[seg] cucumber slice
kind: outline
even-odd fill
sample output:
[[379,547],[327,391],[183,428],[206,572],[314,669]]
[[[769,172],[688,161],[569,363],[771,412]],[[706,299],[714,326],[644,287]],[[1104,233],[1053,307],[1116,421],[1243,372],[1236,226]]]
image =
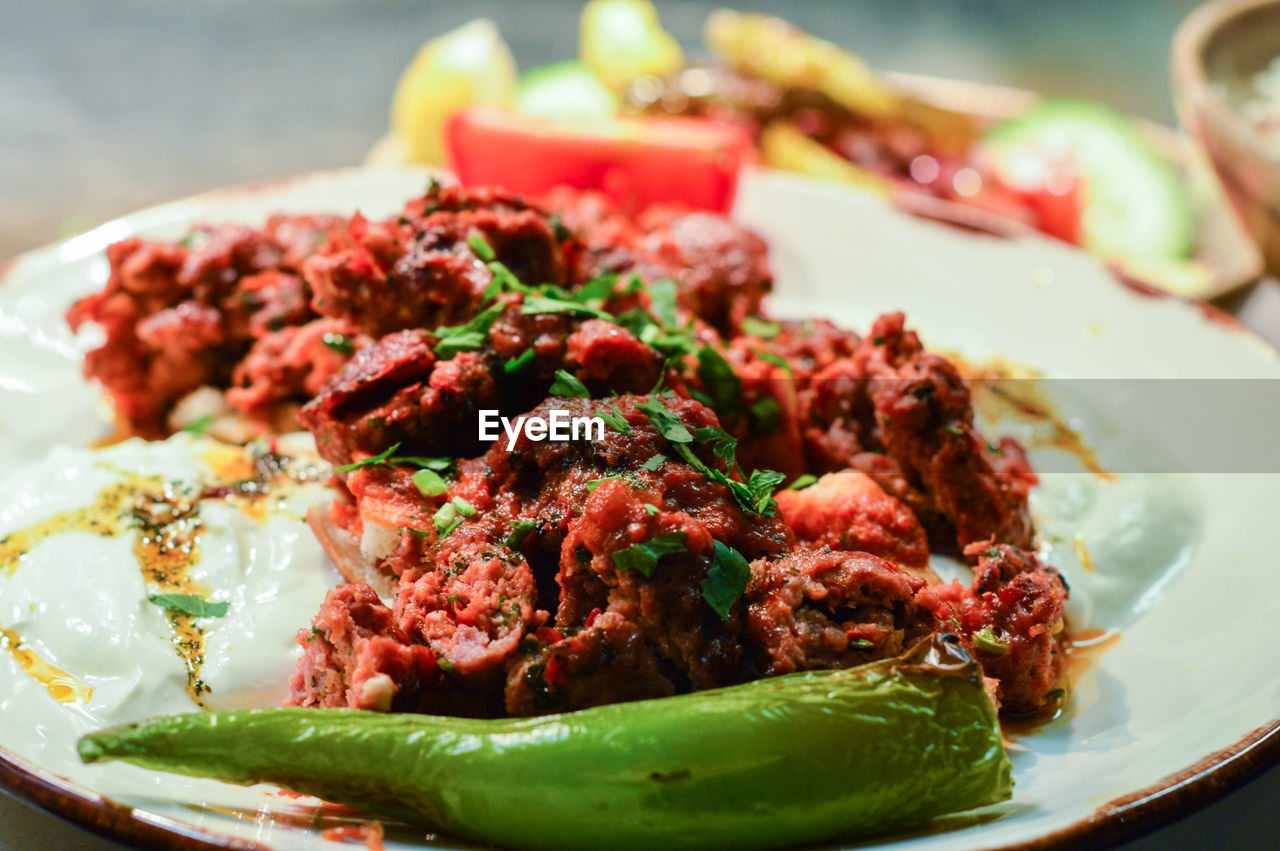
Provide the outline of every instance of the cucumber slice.
[[1100,255],[1122,259],[1180,258],[1188,256],[1194,247],[1196,232],[1195,210],[1188,188],[1175,166],[1150,144],[1127,116],[1099,103],[1073,99],[1045,99],[1021,115],[996,125],[988,134],[984,143],[1002,176],[1015,186],[1019,185],[1019,167],[1029,159],[1050,162],[1065,158],[1074,162],[1082,189],[1082,230],[1084,247]]
[[521,76],[516,95],[515,103],[518,110],[528,114],[554,118],[575,117],[610,117],[617,111],[618,98],[586,65],[578,61],[565,61],[532,69]]

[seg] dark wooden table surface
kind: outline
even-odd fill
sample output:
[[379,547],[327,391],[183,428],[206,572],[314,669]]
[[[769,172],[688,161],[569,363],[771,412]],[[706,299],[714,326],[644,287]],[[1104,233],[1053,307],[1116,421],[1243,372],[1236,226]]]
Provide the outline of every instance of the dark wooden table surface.
[[[389,0],[43,0],[32,2],[7,1],[0,4],[0,253],[4,258],[146,205],[237,182],[355,163],[385,130],[390,87],[421,40],[479,15],[496,20],[524,68],[570,56],[575,52],[578,2],[393,2]],[[1007,0],[787,3],[734,0],[725,5],[778,10],[806,28],[858,50],[877,67],[1027,87],[1050,93],[1088,95],[1168,124],[1174,121],[1167,74],[1167,47],[1177,23],[1195,3],[1190,0],[1085,0],[1050,5]],[[1220,801],[1128,846],[1137,849],[1224,847],[1280,847],[1280,770],[1274,770]],[[103,849],[117,846],[0,794],[0,849]],[[1270,279],[1220,302],[1273,343],[1280,344],[1280,286]],[[660,2],[664,24],[695,51],[701,22],[717,2]]]

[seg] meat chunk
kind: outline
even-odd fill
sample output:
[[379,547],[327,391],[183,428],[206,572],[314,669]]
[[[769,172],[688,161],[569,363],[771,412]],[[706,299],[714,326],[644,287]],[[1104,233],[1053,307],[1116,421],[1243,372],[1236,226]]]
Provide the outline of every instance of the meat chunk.
[[310,629],[300,631],[298,640],[303,648],[303,656],[290,678],[289,705],[336,707],[403,711],[415,708],[418,694],[439,678],[435,654],[426,646],[409,643],[397,628],[394,614],[367,584],[342,585],[329,592]]
[[659,668],[659,661],[646,643],[642,629],[619,612],[599,612],[580,630],[547,630],[548,645],[530,637],[510,668],[505,689],[505,708],[509,715],[533,715],[570,708],[583,708],[607,703],[668,696],[676,692],[673,683]]
[[419,575],[410,572],[402,578],[395,605],[397,625],[406,635],[431,647],[444,671],[460,677],[471,677],[501,670],[526,631],[547,616],[535,617],[533,576],[524,558],[493,539],[478,525],[465,524],[440,543],[433,569]]
[[316,395],[330,378],[339,371],[349,358],[348,346],[355,347],[349,340],[346,327],[332,319],[319,319],[303,325],[293,325],[266,334],[257,339],[233,372],[232,383],[226,394],[227,402],[257,421],[270,422],[281,432],[290,430],[296,418],[296,410]]
[[873,327],[871,340],[864,340],[856,359],[868,378],[868,394],[874,407],[878,438],[888,453],[932,500],[934,509],[954,527],[958,546],[991,539],[1023,548],[1030,546],[1031,528],[1027,506],[1028,486],[1021,477],[998,475],[984,451],[985,443],[974,429],[972,406],[968,390],[956,369],[945,359],[925,351],[917,336],[905,329],[901,313],[880,317]]
[[928,563],[928,550],[925,532],[918,519],[903,503],[889,495],[865,473],[847,470],[825,475],[812,485],[801,490],[779,492],[777,501],[783,517],[801,543],[814,549],[826,546],[836,550],[868,552],[894,562],[900,566],[923,567]]
[[775,675],[801,670],[849,667],[899,654],[935,629],[935,603],[924,581],[871,554],[801,549],[776,560],[762,559],[752,564],[753,577],[747,592],[747,628],[761,675]]
[[[398,443],[404,455],[475,456],[482,448],[478,415],[480,409],[496,410],[500,416],[516,417],[545,398],[560,369],[575,375],[594,393],[625,392],[651,388],[661,375],[662,357],[621,327],[599,319],[550,313],[525,315],[519,295],[495,306],[501,310],[482,342],[476,339],[474,349],[438,358],[436,338],[424,330],[407,330],[391,334],[359,352],[299,414],[299,421],[316,435],[320,454],[334,464],[346,464],[361,456],[375,455]],[[529,350],[534,354],[524,362],[519,359]]]
[[969,554],[979,556],[973,583],[967,588],[955,583],[934,589],[941,604],[937,612],[942,625],[959,631],[988,676],[998,679],[998,693],[1002,709],[1017,713],[1033,711],[1044,706],[1060,682],[1064,660],[1062,637],[1064,626],[1063,604],[1069,594],[1065,582],[1055,569],[1044,565],[1032,554],[1007,545],[976,544],[969,548]]
[[765,243],[759,236],[719,215],[668,208],[654,208],[639,219],[639,226],[646,234],[643,243],[644,253],[635,267],[645,281],[669,276],[677,281],[680,307],[730,337],[739,330],[744,318],[758,315],[764,298],[771,290],[773,281]]
[[[100,382],[112,397],[123,432],[154,439],[169,434],[168,414],[178,401],[203,385],[223,389],[230,385],[235,367],[255,342],[290,325],[306,323],[316,316],[309,307],[309,292],[297,273],[298,266],[335,223],[331,219],[314,217],[273,217],[263,231],[237,225],[198,228],[181,244],[162,244],[131,237],[107,248],[110,275],[105,288],[76,302],[66,316],[73,329],[91,321],[103,327],[105,343],[85,356],[85,375]],[[269,421],[275,414],[255,407]]]

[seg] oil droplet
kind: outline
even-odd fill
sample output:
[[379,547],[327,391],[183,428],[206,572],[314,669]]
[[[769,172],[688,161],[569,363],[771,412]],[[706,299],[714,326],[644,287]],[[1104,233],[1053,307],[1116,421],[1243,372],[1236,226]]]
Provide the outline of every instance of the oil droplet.
[[93,692],[92,688],[82,683],[69,673],[53,665],[42,658],[24,643],[20,635],[15,630],[0,628],[0,646],[8,650],[26,673],[42,684],[54,699],[63,703],[86,703],[92,698]]

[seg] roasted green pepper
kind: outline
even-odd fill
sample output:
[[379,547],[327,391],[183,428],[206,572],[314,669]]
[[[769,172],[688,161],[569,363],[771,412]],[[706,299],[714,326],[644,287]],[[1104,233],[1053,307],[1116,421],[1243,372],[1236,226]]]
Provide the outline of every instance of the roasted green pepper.
[[170,716],[98,732],[79,741],[79,754],[86,763],[122,759],[145,767],[244,784],[263,782],[433,826],[452,834],[522,848],[595,849],[762,848],[865,834],[1008,798],[1012,775],[995,714],[976,663],[956,644],[932,637],[903,657],[842,671],[807,672],[676,697],[602,706],[566,714],[520,719],[484,720],[354,711],[283,708]]

